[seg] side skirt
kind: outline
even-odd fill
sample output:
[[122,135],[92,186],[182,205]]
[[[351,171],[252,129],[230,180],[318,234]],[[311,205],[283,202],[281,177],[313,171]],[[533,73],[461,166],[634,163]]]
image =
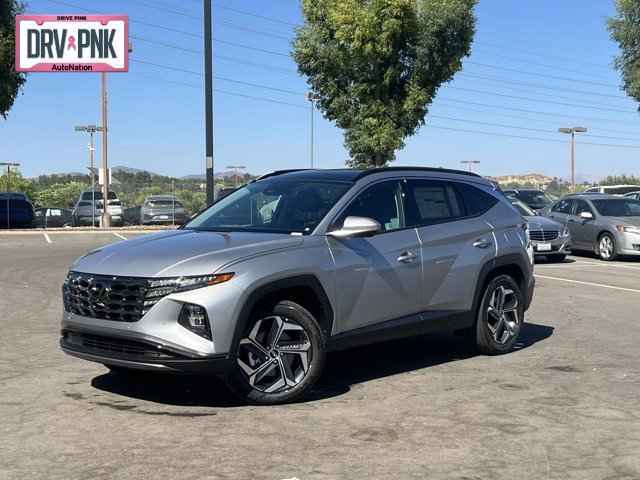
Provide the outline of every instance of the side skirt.
[[327,344],[327,351],[337,351],[359,346],[391,340],[421,335],[434,332],[451,332],[472,326],[475,320],[473,312],[465,311],[432,311],[411,315],[369,326],[363,327],[336,335],[329,338]]

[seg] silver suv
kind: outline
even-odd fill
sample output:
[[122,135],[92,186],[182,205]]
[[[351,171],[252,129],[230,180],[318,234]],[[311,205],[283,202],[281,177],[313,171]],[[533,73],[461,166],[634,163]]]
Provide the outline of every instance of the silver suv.
[[289,402],[305,394],[321,375],[327,352],[362,344],[441,330],[467,333],[483,354],[508,353],[517,340],[534,291],[533,256],[525,220],[491,183],[475,175],[453,170],[397,167],[362,171],[345,169],[282,171],[263,176],[214,204],[178,230],[149,235],[97,249],[76,260],[63,285],[64,308],[61,347],[68,354],[102,364],[119,373],[134,369],[174,372],[206,372],[224,375],[232,389],[248,402],[266,404]]
[[[103,194],[101,190],[91,191],[93,190],[87,190],[81,193],[74,207],[72,215],[72,225],[79,226],[99,225],[103,210]],[[107,212],[111,215],[111,224],[115,226],[123,226],[123,213],[122,204],[114,192],[110,190],[108,194]]]

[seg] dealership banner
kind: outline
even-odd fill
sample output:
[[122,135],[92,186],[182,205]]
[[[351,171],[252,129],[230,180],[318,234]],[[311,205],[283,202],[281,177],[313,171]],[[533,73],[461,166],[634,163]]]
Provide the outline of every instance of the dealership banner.
[[128,36],[128,16],[122,15],[17,15],[16,20],[16,45],[15,58],[16,70],[22,72],[128,72],[129,41]]

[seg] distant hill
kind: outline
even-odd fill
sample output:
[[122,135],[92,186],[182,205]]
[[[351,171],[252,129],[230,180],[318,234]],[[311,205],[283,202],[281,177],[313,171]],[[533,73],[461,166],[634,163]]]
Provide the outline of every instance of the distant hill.
[[162,175],[147,170],[124,166],[115,166],[110,170],[112,170],[112,174],[116,174],[120,172],[122,172],[130,174],[143,173],[147,173],[152,177],[156,176],[160,176]]
[[545,186],[558,179],[538,173],[527,173],[529,174],[513,175],[508,175],[492,177],[487,177],[491,180],[501,185],[534,185]]
[[[234,178],[236,176],[236,172],[232,170],[227,170],[225,171],[215,172],[214,175],[215,178],[228,179]],[[181,177],[181,179],[190,180],[205,180],[205,174],[193,174]],[[246,174],[243,172],[238,172],[238,176],[242,176]]]

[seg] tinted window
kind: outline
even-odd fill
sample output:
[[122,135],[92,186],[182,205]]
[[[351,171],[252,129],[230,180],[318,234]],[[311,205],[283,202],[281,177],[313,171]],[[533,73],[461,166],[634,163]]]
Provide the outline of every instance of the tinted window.
[[88,202],[82,201],[78,203],[79,208],[80,207],[84,207],[92,205],[91,204],[91,202]]
[[579,216],[583,212],[593,213],[591,208],[587,202],[583,200],[575,200],[576,206],[575,216]]
[[527,205],[522,202],[518,200],[512,200],[511,203],[522,216],[534,216],[536,215],[534,211],[530,209]]
[[569,214],[571,213],[573,202],[570,200],[561,200],[555,204],[552,209],[552,211],[560,213]]
[[284,176],[271,178],[246,185],[217,202],[186,225],[187,229],[214,231],[236,231],[310,234],[333,206],[352,185],[348,183],[304,181],[288,179]]
[[478,188],[468,184],[461,183],[456,185],[457,190],[459,191],[463,199],[467,215],[472,216],[479,215],[491,209],[498,201],[495,197],[483,191]]
[[550,198],[540,191],[518,191],[518,198],[528,205],[545,206],[551,203]]
[[[82,196],[82,200],[92,200],[93,198],[96,200],[102,200],[103,196],[101,191],[97,191],[92,195],[91,191],[87,192],[83,192]],[[108,194],[108,198],[111,199],[117,199],[115,192],[109,190]]]
[[396,181],[388,181],[373,185],[358,195],[341,215],[336,225],[341,226],[347,216],[355,216],[366,217],[374,219],[380,223],[384,231],[390,231],[404,227],[404,222],[402,218],[401,199],[399,188],[399,183]]
[[407,205],[407,216],[409,225],[427,225],[460,218],[464,216],[463,206],[457,193],[452,184],[444,182],[425,180],[410,180],[406,182],[408,192]]
[[640,216],[640,201],[631,199],[609,199],[605,200],[594,200],[593,203],[598,212],[602,215],[608,217],[627,217],[634,216],[632,217]]

